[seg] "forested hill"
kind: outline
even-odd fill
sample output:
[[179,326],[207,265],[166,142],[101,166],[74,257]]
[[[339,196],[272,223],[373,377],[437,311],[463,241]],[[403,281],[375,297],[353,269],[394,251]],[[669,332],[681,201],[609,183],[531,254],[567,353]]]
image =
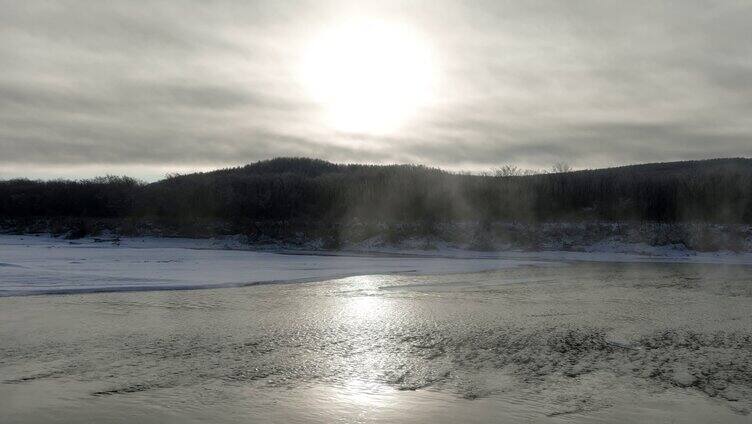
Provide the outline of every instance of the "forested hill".
[[319,160],[300,158],[278,158],[235,168],[185,175],[174,175],[148,185],[126,177],[108,177],[79,181],[33,181],[20,179],[0,181],[0,217],[7,219],[26,219],[52,217],[155,219],[164,222],[184,222],[194,220],[217,220],[233,223],[260,221],[337,222],[357,220],[377,222],[516,221],[628,221],[752,223],[752,159],[727,159],[647,164],[605,169],[531,175],[470,175],[450,173],[437,169],[408,165],[379,166],[334,164]]

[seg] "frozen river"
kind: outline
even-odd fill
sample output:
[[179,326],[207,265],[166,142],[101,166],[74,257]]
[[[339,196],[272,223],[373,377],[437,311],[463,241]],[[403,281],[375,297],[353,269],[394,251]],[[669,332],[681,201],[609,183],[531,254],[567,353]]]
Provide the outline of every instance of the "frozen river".
[[177,290],[243,286],[284,282],[315,281],[355,275],[386,274],[438,274],[472,272],[529,265],[557,265],[553,262],[541,260],[469,257],[465,258],[419,257],[407,255],[316,255],[291,252],[285,254],[220,248],[203,240],[181,239],[128,239],[115,243],[87,240],[71,242],[48,237],[0,236],[0,296],[127,291]]
[[[5,294],[0,300],[0,420],[4,423],[68,422],[228,422],[232,423],[489,422],[749,422],[752,400],[752,268],[746,265],[642,262],[634,263],[501,259],[495,260],[430,258],[336,257],[317,259],[308,256],[183,249],[174,250],[51,246],[44,243],[12,247],[8,242],[0,250],[0,277]],[[210,289],[81,293],[110,287],[99,280],[106,276],[129,290],[151,283],[157,273],[167,288],[218,283],[225,286],[290,279],[305,282]],[[69,293],[64,295],[11,296],[32,290]],[[259,278],[252,275],[259,264],[269,266]],[[208,272],[200,266],[205,259],[217,266]]]

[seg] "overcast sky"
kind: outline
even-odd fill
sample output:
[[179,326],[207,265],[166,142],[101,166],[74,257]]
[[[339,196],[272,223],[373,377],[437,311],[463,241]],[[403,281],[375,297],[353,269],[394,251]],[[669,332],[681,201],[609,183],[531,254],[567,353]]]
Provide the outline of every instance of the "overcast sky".
[[[167,173],[236,165],[278,156],[310,156],[338,162],[419,163],[452,169],[483,170],[504,164],[543,169],[560,160],[580,169],[632,163],[752,155],[752,1],[457,1],[395,2],[173,1],[70,1],[0,0],[0,177],[86,177],[99,174],[127,174],[151,180]],[[431,101],[396,131],[386,134],[361,134],[339,131],[321,120],[320,107],[301,87],[298,67],[308,42],[330,27],[365,17],[407,26],[425,40],[436,60],[437,81]]]

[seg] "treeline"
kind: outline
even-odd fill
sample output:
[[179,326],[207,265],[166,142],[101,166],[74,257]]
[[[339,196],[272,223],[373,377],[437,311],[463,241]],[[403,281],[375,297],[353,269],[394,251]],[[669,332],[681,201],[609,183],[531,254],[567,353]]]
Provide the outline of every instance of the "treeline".
[[149,185],[126,177],[108,177],[78,181],[33,181],[20,179],[0,181],[0,217],[22,219],[54,217],[158,219],[164,222],[187,222],[193,220],[220,220],[232,223],[244,223],[258,221],[339,222],[347,220],[432,223],[463,220],[543,222],[560,221],[628,221],[752,223],[752,159],[725,159],[640,165],[606,169],[517,176],[508,169],[495,175],[470,175],[450,173],[437,169],[408,165],[383,166],[341,165],[305,158],[281,158],[256,163],[242,167],[187,175],[173,175]]

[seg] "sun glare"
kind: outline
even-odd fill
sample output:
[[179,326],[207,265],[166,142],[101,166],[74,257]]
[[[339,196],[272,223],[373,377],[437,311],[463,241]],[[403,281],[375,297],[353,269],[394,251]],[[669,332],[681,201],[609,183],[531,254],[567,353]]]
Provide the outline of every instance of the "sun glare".
[[334,27],[322,34],[308,45],[302,66],[303,82],[315,102],[321,106],[326,123],[337,130],[350,133],[383,134],[396,130],[430,102],[435,83],[436,71],[430,48],[420,35],[405,26],[378,21],[365,21]]

